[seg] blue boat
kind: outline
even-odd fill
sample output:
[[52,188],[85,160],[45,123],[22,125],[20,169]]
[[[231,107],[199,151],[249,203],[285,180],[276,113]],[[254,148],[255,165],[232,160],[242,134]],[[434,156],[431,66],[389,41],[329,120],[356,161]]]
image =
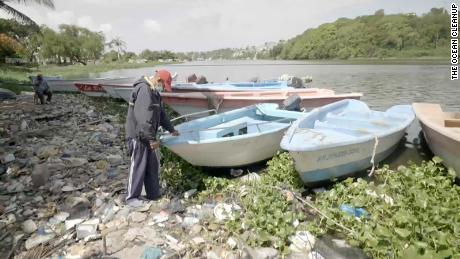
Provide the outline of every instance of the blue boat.
[[190,92],[193,91],[201,91],[199,92],[208,91],[219,91],[223,92],[246,91],[258,91],[269,90],[290,89],[287,81],[283,81],[273,80],[274,81],[251,82],[235,82],[213,83],[202,84],[190,83],[178,83],[173,85],[173,90],[177,92],[184,91]]
[[162,144],[175,153],[193,165],[209,167],[234,167],[252,164],[272,157],[280,148],[279,144],[283,135],[292,122],[306,115],[305,113],[278,109],[278,104],[266,103],[250,106],[198,119],[180,124],[176,128],[180,133],[179,137],[169,136],[163,136],[161,139]]
[[339,179],[348,177],[355,173],[363,170],[372,166],[371,159],[376,164],[393,152],[404,135],[406,129],[414,119],[414,114],[410,105],[400,105],[394,106],[384,112],[370,110],[366,103],[356,100],[342,100],[313,110],[305,117],[295,122],[287,131],[281,142],[281,147],[289,151],[294,160],[296,169],[299,173],[304,183],[309,186],[319,185],[333,179]]

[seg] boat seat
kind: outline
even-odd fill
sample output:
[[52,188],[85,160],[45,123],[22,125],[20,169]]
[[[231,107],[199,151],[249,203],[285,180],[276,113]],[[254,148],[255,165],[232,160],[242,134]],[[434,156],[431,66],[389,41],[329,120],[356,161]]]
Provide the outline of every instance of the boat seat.
[[271,122],[262,120],[258,120],[251,117],[246,116],[241,118],[240,118],[223,123],[199,132],[199,139],[201,140],[235,136],[247,134],[252,134],[286,127],[290,124],[278,122]]

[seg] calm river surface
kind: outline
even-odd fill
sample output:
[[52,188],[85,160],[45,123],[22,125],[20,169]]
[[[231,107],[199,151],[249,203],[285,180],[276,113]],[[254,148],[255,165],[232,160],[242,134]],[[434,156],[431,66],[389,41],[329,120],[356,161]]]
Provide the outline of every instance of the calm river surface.
[[[428,102],[441,103],[444,109],[452,111],[460,111],[460,82],[450,80],[450,65],[424,65],[416,64],[408,65],[342,64],[329,62],[269,61],[213,61],[211,62],[194,62],[161,66],[162,67],[117,70],[91,75],[95,77],[127,76],[134,77],[152,74],[156,68],[165,68],[172,72],[178,72],[178,81],[184,81],[187,76],[193,73],[206,76],[209,82],[221,82],[227,79],[231,81],[246,81],[250,78],[257,77],[263,80],[276,78],[283,74],[287,74],[299,77],[309,75],[313,77],[313,81],[309,86],[313,87],[334,89],[337,93],[360,92],[364,94],[363,99],[372,109],[385,110],[393,105],[402,104],[410,104],[414,102]],[[429,157],[419,138],[420,127],[416,121],[408,130],[405,143],[391,156],[385,162],[393,166],[403,164],[410,160],[416,162]]]

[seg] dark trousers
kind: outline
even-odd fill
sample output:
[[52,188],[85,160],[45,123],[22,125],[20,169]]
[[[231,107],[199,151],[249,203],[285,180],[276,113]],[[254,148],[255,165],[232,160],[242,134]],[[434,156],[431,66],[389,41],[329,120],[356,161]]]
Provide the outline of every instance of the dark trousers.
[[127,193],[126,201],[127,200],[140,197],[142,190],[142,185],[144,185],[146,192],[146,199],[156,199],[160,197],[159,166],[159,160],[156,153],[157,151],[151,149],[150,146],[135,139],[128,139],[128,149],[131,154],[131,164],[129,174]]
[[47,95],[47,100],[45,101],[49,102],[51,101],[52,93],[48,88],[47,90],[43,91],[37,91],[37,94],[40,100],[41,104],[44,104],[45,103],[44,99],[44,95]]

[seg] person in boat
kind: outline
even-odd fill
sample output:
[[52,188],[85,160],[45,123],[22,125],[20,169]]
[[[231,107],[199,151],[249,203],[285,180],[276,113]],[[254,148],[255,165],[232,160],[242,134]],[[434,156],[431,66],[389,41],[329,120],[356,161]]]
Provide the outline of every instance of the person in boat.
[[[127,118],[125,127],[128,147],[128,153],[131,157],[131,163],[128,181],[126,202],[129,206],[136,207],[143,206],[146,199],[151,200],[157,199],[161,196],[160,189],[159,175],[160,171],[159,151],[160,143],[157,137],[157,133],[160,126],[175,136],[179,135],[172,125],[165,111],[161,99],[160,92],[164,90],[171,91],[172,76],[167,70],[160,70],[150,77],[143,77],[134,83],[132,92],[129,104]],[[146,197],[141,197],[142,187],[144,185],[146,193]]]
[[51,101],[52,93],[49,86],[47,82],[43,77],[42,74],[38,74],[33,84],[33,86],[35,93],[38,97],[40,101],[41,104],[45,104],[44,94],[45,95],[47,95],[46,103],[52,102]]

